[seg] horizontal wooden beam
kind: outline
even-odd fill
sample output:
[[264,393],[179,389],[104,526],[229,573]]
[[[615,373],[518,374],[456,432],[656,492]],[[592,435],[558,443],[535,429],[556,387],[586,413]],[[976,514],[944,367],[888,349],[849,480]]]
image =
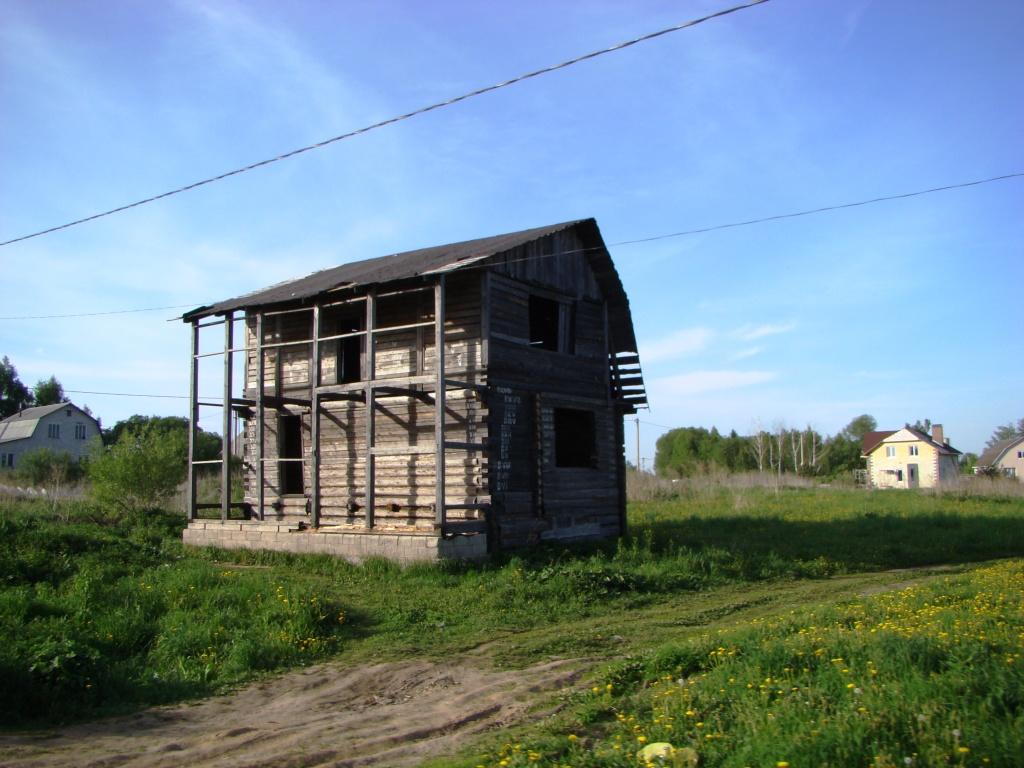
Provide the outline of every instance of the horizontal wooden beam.
[[444,448],[448,450],[485,451],[489,448],[487,443],[448,441],[444,441]]
[[371,449],[371,453],[375,456],[397,456],[408,455],[431,454],[435,452],[434,446],[402,446],[390,448],[388,447],[375,447]]
[[[486,520],[471,520],[467,521],[447,521],[443,527],[443,533],[453,535],[475,533],[483,533],[487,532],[488,524]],[[435,531],[438,527],[439,526],[435,526]]]

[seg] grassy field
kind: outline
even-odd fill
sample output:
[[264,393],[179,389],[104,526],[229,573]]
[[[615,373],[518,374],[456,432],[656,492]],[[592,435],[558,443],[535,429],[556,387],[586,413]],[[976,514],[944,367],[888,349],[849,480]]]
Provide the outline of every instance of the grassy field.
[[[8,725],[46,724],[205,695],[268,672],[333,657],[352,661],[417,656],[445,657],[489,642],[497,664],[522,665],[554,655],[610,660],[592,692],[571,700],[558,721],[521,734],[519,749],[491,743],[484,761],[475,753],[463,764],[635,765],[637,750],[660,741],[698,749],[703,765],[831,764],[938,764],[984,764],[1003,764],[1022,747],[1020,565],[1004,564],[976,571],[977,564],[1024,555],[1024,500],[1012,498],[820,489],[714,489],[631,506],[629,538],[597,547],[541,548],[480,565],[448,564],[401,568],[381,560],[355,566],[326,557],[184,549],[180,543],[181,518],[158,512],[130,520],[111,518],[82,502],[55,515],[46,504],[0,502],[0,680],[0,713]],[[896,579],[915,582],[914,591],[886,593],[844,604],[841,600],[892,585]],[[956,575],[933,575],[937,566],[955,567]],[[987,594],[984,606],[967,598]]]

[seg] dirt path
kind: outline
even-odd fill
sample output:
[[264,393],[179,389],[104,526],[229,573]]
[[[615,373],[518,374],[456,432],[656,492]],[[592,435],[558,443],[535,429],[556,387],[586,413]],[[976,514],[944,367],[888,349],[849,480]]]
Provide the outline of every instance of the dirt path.
[[572,685],[579,677],[578,666],[566,661],[554,661],[515,671],[494,671],[472,663],[448,666],[422,660],[347,668],[326,664],[286,674],[198,704],[156,708],[131,716],[68,727],[55,734],[27,734],[0,736],[0,765],[21,768],[33,766],[117,767],[136,768],[223,766],[409,766],[439,754],[452,753],[474,734],[514,722],[544,695]]

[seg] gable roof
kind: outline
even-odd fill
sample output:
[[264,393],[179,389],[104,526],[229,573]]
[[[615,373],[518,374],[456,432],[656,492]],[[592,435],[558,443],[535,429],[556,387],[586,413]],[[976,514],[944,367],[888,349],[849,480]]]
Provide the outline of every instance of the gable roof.
[[996,466],[1006,453],[1018,444],[1024,443],[1024,435],[1017,435],[1017,436],[998,442],[986,449],[977,461],[977,466],[982,467],[989,467]]
[[78,410],[76,406],[69,403],[58,403],[45,406],[27,408],[9,417],[0,421],[0,443],[4,443],[31,437],[34,433],[40,419],[50,414],[70,406]]
[[862,456],[866,456],[872,452],[882,443],[901,431],[909,432],[916,439],[934,447],[939,453],[951,455],[960,455],[960,451],[947,444],[936,442],[926,432],[907,426],[899,430],[868,432],[862,440]]
[[345,264],[315,272],[305,277],[281,283],[231,299],[200,307],[183,314],[182,320],[187,322],[232,311],[307,300],[333,290],[362,288],[398,280],[438,274],[459,270],[561,231],[575,229],[584,244],[584,252],[600,287],[609,303],[609,323],[612,329],[614,352],[637,352],[637,347],[628,300],[594,218],[561,223],[499,235],[409,251]]
[[889,429],[889,431],[872,431],[865,434],[862,439],[861,448],[862,455],[866,455],[873,451],[875,447],[888,437],[896,432]]

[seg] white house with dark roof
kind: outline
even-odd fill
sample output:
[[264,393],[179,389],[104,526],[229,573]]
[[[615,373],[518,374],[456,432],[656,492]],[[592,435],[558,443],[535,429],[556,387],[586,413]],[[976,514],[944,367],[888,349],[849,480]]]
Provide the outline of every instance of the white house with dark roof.
[[998,442],[986,450],[978,460],[976,467],[976,472],[991,471],[996,471],[1008,477],[1014,477],[1024,483],[1024,435],[1018,435],[1012,438]]
[[21,459],[25,454],[45,448],[57,453],[66,453],[76,460],[81,458],[89,452],[91,440],[100,436],[100,424],[90,415],[70,402],[29,408],[0,421],[0,468],[18,468]]

